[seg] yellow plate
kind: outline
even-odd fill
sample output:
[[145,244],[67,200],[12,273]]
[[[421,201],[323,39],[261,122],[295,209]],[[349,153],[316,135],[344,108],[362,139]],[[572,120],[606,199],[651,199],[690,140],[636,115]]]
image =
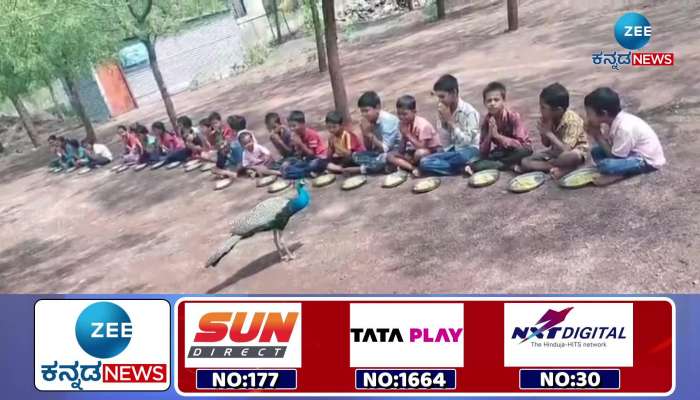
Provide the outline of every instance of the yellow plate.
[[544,183],[546,179],[546,174],[542,172],[532,172],[517,176],[509,181],[508,187],[511,192],[518,193],[522,193],[530,191],[536,189]]
[[393,173],[386,176],[382,184],[382,188],[393,188],[398,186],[404,183],[408,179],[408,174],[402,171],[398,171]]
[[499,179],[500,173],[497,169],[490,169],[488,170],[484,170],[476,173],[470,177],[468,183],[470,186],[478,188],[488,186],[494,183]]
[[321,187],[326,186],[336,181],[336,175],[334,174],[324,174],[314,179],[312,183],[314,187]]
[[256,186],[258,187],[262,187],[267,186],[273,183],[277,180],[277,176],[273,175],[269,175],[271,176],[266,176],[261,178],[256,181]]
[[422,179],[414,183],[413,190],[414,193],[424,193],[429,192],[438,188],[441,182],[439,178],[433,177]]
[[215,184],[214,190],[221,190],[231,185],[232,181],[233,183],[232,179],[224,178],[226,179],[218,180]]
[[593,182],[600,174],[597,168],[580,168],[582,169],[575,170],[559,179],[558,183],[561,187],[574,189],[575,188],[579,188],[587,185]]
[[365,176],[359,175],[360,176],[356,176],[345,179],[342,184],[341,187],[342,190],[351,190],[359,187],[363,185],[367,182],[367,178]]
[[277,181],[270,185],[268,189],[269,194],[270,193],[276,193],[284,190],[290,187],[292,182],[284,180],[280,180],[282,181]]
[[138,164],[133,167],[133,171],[137,172],[142,170],[146,168],[149,165],[145,163],[140,163],[142,164]]

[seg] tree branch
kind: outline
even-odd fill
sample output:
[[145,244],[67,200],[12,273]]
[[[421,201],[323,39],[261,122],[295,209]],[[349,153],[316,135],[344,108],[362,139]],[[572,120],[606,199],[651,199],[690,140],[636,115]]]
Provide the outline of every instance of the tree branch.
[[143,13],[141,14],[136,13],[136,12],[132,5],[132,1],[128,0],[127,3],[128,8],[131,14],[136,20],[139,24],[143,24],[150,13],[153,5],[153,0],[148,0],[146,4],[146,7]]

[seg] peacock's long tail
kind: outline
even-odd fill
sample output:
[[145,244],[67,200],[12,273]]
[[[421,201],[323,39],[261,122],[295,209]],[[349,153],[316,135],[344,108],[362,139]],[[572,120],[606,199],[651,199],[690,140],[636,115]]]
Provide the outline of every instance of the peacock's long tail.
[[226,240],[216,251],[216,252],[209,257],[205,266],[205,268],[210,267],[215,267],[223,257],[229,253],[242,238],[242,236],[237,235],[233,235]]

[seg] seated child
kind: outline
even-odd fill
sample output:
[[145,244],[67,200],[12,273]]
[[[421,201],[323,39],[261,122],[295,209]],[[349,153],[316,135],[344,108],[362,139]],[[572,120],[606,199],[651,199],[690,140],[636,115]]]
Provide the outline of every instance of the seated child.
[[55,135],[50,135],[47,140],[48,144],[48,149],[50,154],[55,157],[50,161],[49,166],[51,168],[62,168],[61,164],[63,157],[63,152],[60,146],[58,137]]
[[568,109],[569,103],[569,94],[566,88],[557,82],[544,88],[539,97],[541,116],[538,125],[542,143],[547,149],[522,159],[520,171],[524,172],[533,171],[541,171],[550,173],[554,179],[558,179],[585,163],[588,146],[586,134],[583,128],[584,123],[581,117],[573,111]]
[[292,146],[295,152],[301,156],[302,160],[292,160],[284,162],[281,167],[282,175],[287,179],[298,179],[307,176],[313,176],[325,170],[326,165],[327,149],[325,144],[318,132],[306,126],[304,113],[301,111],[292,111],[288,119],[293,134],[292,139]]
[[152,124],[151,131],[153,135],[157,138],[161,146],[161,150],[164,154],[168,155],[172,153],[185,147],[184,142],[179,136],[171,132],[167,132],[164,123],[160,121],[157,121]]
[[292,133],[289,128],[282,124],[280,116],[276,113],[272,112],[265,115],[265,124],[267,129],[270,134],[270,141],[275,147],[282,158],[287,158],[295,155],[292,142]]
[[[244,131],[247,125],[245,117],[238,115],[232,115],[227,118],[227,122],[230,129],[229,138],[224,141],[217,152],[216,167],[212,169],[212,173],[220,177],[224,177],[233,178],[237,177],[241,165],[243,150],[238,139],[238,133]],[[257,143],[253,135],[252,140]]]
[[217,137],[224,141],[230,141],[235,139],[235,133],[233,129],[227,124],[223,123],[221,116],[218,112],[212,112],[208,118],[212,125],[212,128]]
[[325,119],[326,128],[329,133],[328,146],[328,153],[329,157],[327,167],[328,171],[336,173],[344,173],[346,168],[357,167],[352,158],[353,154],[359,151],[364,151],[362,144],[355,134],[346,130],[343,124],[344,120],[343,115],[339,112],[333,111],[328,113]]
[[251,131],[243,130],[238,133],[238,139],[243,150],[241,166],[248,171],[251,172],[251,176],[255,175],[259,176],[270,175],[281,175],[281,172],[271,169],[274,160],[271,155],[269,150],[265,147],[259,144],[254,140],[254,136]]
[[215,131],[209,118],[204,118],[199,121],[199,131],[198,135],[202,144],[198,156],[201,161],[216,162],[217,154],[220,147],[223,143],[223,137]]
[[380,173],[386,171],[387,154],[396,150],[399,142],[399,119],[394,115],[381,109],[381,99],[375,91],[367,91],[358,98],[358,107],[362,116],[360,123],[363,144],[366,150],[353,153],[352,157],[355,164],[360,166],[344,168],[344,173],[348,174],[357,173],[365,174],[370,173]]
[[157,135],[151,134],[145,126],[137,123],[134,127],[138,137],[143,146],[143,152],[139,161],[141,163],[155,163],[160,161],[165,158],[165,156],[162,151],[162,146]]
[[[663,149],[655,132],[645,121],[638,117],[621,110],[619,95],[613,90],[607,87],[603,87],[595,90],[587,95],[584,100],[587,118],[587,132],[592,138],[596,145],[591,150],[592,157],[602,175],[593,183],[602,187],[630,176],[656,171],[666,163]],[[607,136],[603,134],[601,128],[602,123],[610,126]]]
[[388,162],[401,169],[409,171],[416,177],[420,177],[421,173],[418,167],[420,161],[423,157],[441,151],[441,145],[440,138],[431,123],[424,118],[416,115],[416,101],[414,97],[409,95],[403,95],[396,102],[397,114],[400,121],[399,127],[400,139],[399,147],[397,151],[388,155]]
[[433,92],[438,99],[437,110],[438,115],[437,122],[437,130],[445,151],[428,155],[422,158],[419,166],[421,171],[429,174],[442,175],[461,174],[467,164],[476,160],[479,156],[479,140],[480,136],[479,115],[475,108],[463,100],[459,95],[459,87],[457,79],[451,75],[443,75],[434,83]]
[[122,125],[118,126],[118,134],[120,137],[124,146],[124,149],[122,157],[122,162],[126,164],[133,164],[139,161],[143,153],[143,145],[136,135],[135,132]]
[[177,118],[178,134],[173,134],[179,147],[181,141],[182,147],[171,151],[167,155],[164,160],[166,164],[174,162],[185,162],[201,149],[201,141],[192,128],[192,122],[190,118],[186,116],[181,116]]
[[82,157],[79,164],[90,168],[94,168],[98,166],[103,166],[109,164],[113,158],[111,151],[105,145],[97,143],[93,144],[88,139],[83,139],[81,143],[83,150]]
[[512,169],[519,164],[522,159],[532,154],[531,143],[528,133],[518,113],[509,109],[506,105],[506,88],[501,82],[490,82],[483,91],[483,99],[488,112],[482,123],[480,141],[480,152],[481,160],[473,162],[465,167],[465,172],[469,175],[475,172],[487,169],[498,169],[503,170]]

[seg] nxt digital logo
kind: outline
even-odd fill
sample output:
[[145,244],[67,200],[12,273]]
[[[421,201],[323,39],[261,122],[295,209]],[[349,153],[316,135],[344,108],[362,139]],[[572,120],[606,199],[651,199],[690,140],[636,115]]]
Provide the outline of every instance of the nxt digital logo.
[[522,339],[521,344],[533,338],[544,339],[616,339],[626,339],[625,334],[625,327],[594,326],[574,327],[564,327],[556,326],[563,322],[574,307],[568,307],[559,311],[549,309],[535,324],[541,326],[523,327],[517,327],[513,330],[512,339]]
[[130,300],[108,301],[64,300],[40,300],[35,307],[35,384],[38,390],[165,390],[169,386],[170,336],[170,304],[163,300]]
[[301,308],[299,303],[269,303],[185,302],[185,362],[187,368],[232,367],[299,367],[301,356]]
[[633,354],[633,308],[631,303],[584,303],[571,304],[561,303],[505,303],[504,308],[504,348],[505,366],[510,367],[519,366],[536,367],[551,366],[555,367],[592,366],[632,366]]

